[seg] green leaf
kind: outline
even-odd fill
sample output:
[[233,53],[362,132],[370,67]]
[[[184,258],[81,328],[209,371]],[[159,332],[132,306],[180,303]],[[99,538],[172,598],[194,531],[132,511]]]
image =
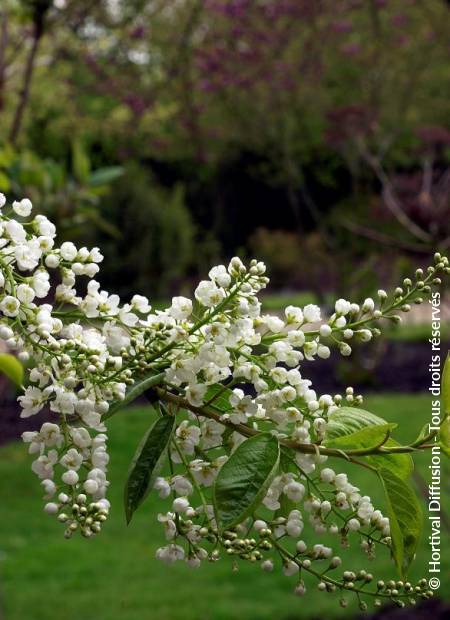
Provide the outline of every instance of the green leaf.
[[448,459],[449,457],[450,459],[450,448],[445,445],[441,443],[439,444],[442,451]]
[[231,410],[232,408],[229,401],[229,397],[232,393],[231,389],[227,388],[220,384],[216,384],[209,386],[205,395],[204,400],[205,403],[209,401],[214,398],[214,400],[210,406],[218,410],[223,413]]
[[216,479],[213,491],[213,498],[218,525],[225,529],[237,525],[254,512],[265,495],[277,471],[280,457],[280,450],[278,440],[272,435],[268,433],[262,433],[243,441],[221,469]]
[[24,372],[23,367],[19,360],[14,356],[10,354],[6,353],[0,353],[0,371],[10,379],[13,383],[19,387],[21,387],[23,382],[23,378]]
[[[342,450],[360,449],[362,448],[369,449],[380,444],[386,436],[387,432],[395,428],[398,424],[390,423],[374,426],[368,426],[360,430],[353,433],[324,441],[325,446]],[[407,479],[412,473],[414,466],[413,461],[410,455],[406,453],[398,453],[396,454],[385,454],[369,455],[362,457],[369,464],[377,469],[385,468],[390,470],[402,479]],[[393,439],[389,437],[383,445],[388,448],[401,445]]]
[[439,437],[441,445],[446,447],[446,448],[450,449],[450,416],[446,416],[442,422],[440,428],[439,433]]
[[430,424],[427,422],[422,428],[417,437],[414,441],[414,443],[421,443],[430,433]]
[[327,426],[325,439],[328,440],[354,433],[366,427],[383,425],[387,424],[386,420],[376,415],[361,409],[352,407],[340,407],[329,415]]
[[163,372],[158,374],[149,376],[135,382],[135,383],[127,392],[124,400],[120,401],[115,401],[110,407],[107,413],[102,416],[102,420],[106,420],[116,413],[117,411],[133,401],[147,390],[158,385],[163,381],[165,375]]
[[323,443],[326,447],[335,448],[343,450],[360,449],[365,449],[374,448],[380,445],[392,429],[396,428],[397,424],[393,423],[386,423],[374,426],[367,426],[355,432],[346,435],[342,435],[334,438],[326,439]]
[[89,175],[88,182],[89,187],[96,187],[104,185],[111,183],[118,178],[123,175],[123,168],[119,166],[112,166],[110,167],[105,167],[97,169],[93,173]]
[[388,507],[387,516],[389,517],[392,543],[392,553],[394,561],[401,577],[405,577],[409,567],[414,558],[422,530],[423,518],[421,506],[411,486],[389,469],[382,468],[379,472],[386,498]]
[[3,192],[8,192],[11,188],[11,183],[9,177],[2,171],[0,171],[0,190]]
[[441,395],[442,407],[445,414],[450,414],[450,352],[448,352],[446,360],[444,366],[442,375],[441,390]]
[[125,511],[127,524],[129,524],[135,511],[142,503],[147,496],[150,490],[154,480],[160,471],[167,455],[167,447],[171,438],[175,424],[175,416],[167,415],[158,418],[144,436],[135,454],[130,467],[124,495]]
[[[375,468],[380,469],[385,468],[391,471],[400,478],[404,480],[408,479],[414,470],[414,462],[410,454],[406,453],[391,453],[393,454],[372,455],[365,457],[366,461]],[[383,445],[387,448],[396,447],[400,445],[397,441],[390,439]]]
[[75,139],[72,143],[72,169],[74,176],[78,182],[83,184],[87,182],[89,178],[90,174],[90,161],[82,143],[79,139]]

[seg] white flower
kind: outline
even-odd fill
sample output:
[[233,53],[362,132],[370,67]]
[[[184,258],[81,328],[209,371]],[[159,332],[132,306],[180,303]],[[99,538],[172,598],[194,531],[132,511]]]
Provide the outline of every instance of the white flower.
[[294,593],[298,596],[303,596],[306,592],[306,587],[304,583],[303,582],[299,582],[301,583],[297,584],[294,590]]
[[288,337],[288,343],[295,347],[301,347],[304,345],[305,341],[305,335],[303,331],[301,330],[293,330],[289,332]]
[[58,506],[57,504],[53,502],[49,502],[44,506],[44,510],[47,514],[54,515],[58,513]]
[[[366,520],[370,520],[374,511],[374,507],[373,506],[369,500],[365,500],[365,501],[361,501],[361,502],[358,508],[357,513],[360,518]],[[366,499],[362,498],[362,500]]]
[[20,223],[12,219],[4,223],[5,232],[10,239],[15,243],[20,243],[26,241],[26,232],[24,227]]
[[213,267],[208,274],[211,279],[220,287],[224,288],[228,288],[231,282],[231,277],[227,271],[226,267],[223,265],[218,265],[220,266]]
[[157,477],[154,484],[154,489],[158,492],[160,497],[163,499],[167,498],[170,494],[171,490],[170,485],[163,477]]
[[183,496],[190,496],[193,492],[193,487],[191,483],[185,476],[179,475],[175,475],[171,480],[171,487],[178,495]]
[[373,335],[371,331],[367,329],[361,329],[356,332],[357,335],[359,339],[363,342],[368,342],[372,339]]
[[295,324],[302,325],[304,318],[303,311],[299,308],[291,305],[285,309],[285,313],[286,319],[288,324]]
[[211,462],[200,460],[202,459],[195,459],[190,462],[190,467],[193,476],[197,482],[206,487],[208,487],[212,485],[221,467],[228,458],[225,456],[221,456]]
[[151,310],[151,304],[150,306],[147,298],[141,295],[136,295],[132,296],[131,302],[131,306],[135,309],[142,314],[148,314]]
[[339,316],[335,321],[335,327],[339,328],[343,329],[342,328],[346,326],[347,322],[344,316]]
[[92,466],[98,468],[105,469],[109,461],[109,456],[106,450],[105,446],[100,446],[93,451],[91,458]]
[[361,308],[364,313],[371,313],[373,312],[375,307],[375,303],[373,299],[371,298],[366,298],[362,305],[362,308]]
[[127,305],[120,309],[119,314],[119,318],[121,322],[125,325],[129,327],[135,326],[139,319],[135,313],[130,312],[131,306],[127,304]]
[[306,305],[303,310],[304,318],[305,322],[310,323],[317,322],[321,320],[321,310],[317,305],[311,304]]
[[195,447],[199,444],[200,438],[200,430],[197,426],[189,425],[189,421],[185,420],[181,422],[176,431],[176,436],[181,449],[184,453],[189,454],[193,454]]
[[354,532],[359,530],[361,526],[361,525],[358,519],[354,518],[351,518],[347,523],[347,527],[349,530]]
[[318,558],[326,558],[331,557],[332,553],[332,549],[322,544],[315,544],[313,547],[313,554],[312,552],[313,557]]
[[50,278],[48,272],[44,270],[38,270],[33,276],[31,281],[31,285],[34,290],[36,296],[41,299],[46,297],[48,295],[50,288]]
[[99,271],[99,269],[98,265],[93,263],[90,263],[84,266],[84,273],[87,277],[92,278],[96,276]]
[[320,476],[321,480],[327,483],[331,483],[334,482],[335,478],[335,473],[332,469],[328,468],[325,468],[321,471]]
[[334,482],[336,486],[339,490],[345,490],[348,486],[348,479],[347,474],[343,473],[342,473],[335,475],[335,479]]
[[216,306],[218,304],[224,299],[225,293],[222,289],[217,287],[213,282],[209,281],[201,281],[195,291],[195,297],[203,306],[210,307]]
[[22,408],[21,414],[20,414],[22,418],[26,418],[36,414],[42,409],[45,397],[44,397],[42,392],[38,387],[28,386],[23,395],[19,396],[18,400]]
[[352,350],[350,346],[346,343],[342,342],[339,345],[339,349],[340,353],[344,356],[350,356],[352,352]]
[[45,257],[45,265],[49,268],[56,268],[59,266],[60,262],[60,257],[55,254],[50,254]]
[[317,355],[322,359],[327,359],[331,356],[331,352],[330,348],[324,345],[318,345],[317,350]]
[[45,498],[48,499],[53,496],[56,492],[57,489],[55,483],[50,479],[43,479],[41,483],[44,489],[45,494]]
[[286,531],[287,535],[293,538],[297,538],[301,533],[303,530],[303,521],[300,519],[289,519],[287,523],[286,524]]
[[203,400],[207,390],[207,386],[203,384],[190,384],[186,389],[186,397],[190,404],[198,407],[203,404]]
[[264,560],[261,564],[261,567],[263,571],[268,572],[272,572],[274,567],[273,561],[269,559],[268,560]]
[[23,432],[21,436],[24,443],[30,443],[29,450],[28,449],[29,454],[36,454],[41,452],[41,448],[42,444],[40,440],[39,433],[36,431],[26,432]]
[[31,213],[32,209],[32,204],[30,200],[26,198],[25,198],[20,201],[14,201],[12,205],[13,210],[20,216],[24,217],[28,217]]
[[6,325],[0,325],[0,338],[3,340],[8,340],[14,336],[14,333],[11,328]]
[[167,514],[158,514],[158,521],[164,525],[165,534],[166,540],[172,540],[176,536],[177,532],[177,528],[174,520],[176,514],[168,512]]
[[66,390],[59,388],[56,393],[56,397],[50,404],[50,409],[53,411],[65,414],[73,414],[75,410],[75,405],[77,402],[77,397],[72,391]]
[[53,238],[56,234],[56,227],[46,216],[38,214],[34,219],[34,225],[38,233],[42,236]]
[[201,445],[204,450],[208,450],[210,448],[215,447],[221,444],[221,437],[225,431],[225,427],[221,424],[214,420],[208,419],[202,424],[201,433]]
[[52,249],[54,245],[54,241],[51,237],[45,236],[39,236],[37,240],[39,245],[40,249],[44,254],[49,252]]
[[190,568],[196,568],[200,567],[201,563],[201,560],[197,557],[195,557],[191,556],[186,559],[186,562]]
[[47,422],[42,425],[42,426],[39,432],[39,437],[42,442],[48,447],[57,446],[61,445],[63,438],[60,427],[56,424]]
[[267,528],[267,524],[265,521],[261,520],[255,520],[253,524],[254,529],[259,533],[262,529],[266,529]]
[[283,572],[285,576],[290,576],[294,575],[299,572],[299,567],[297,563],[290,560],[287,560],[283,566]]
[[178,497],[173,501],[172,508],[175,513],[184,513],[189,507],[189,502],[187,498],[185,497]]
[[76,258],[78,251],[75,245],[71,242],[65,242],[61,245],[60,249],[60,253],[62,258],[67,261],[72,262]]
[[92,262],[97,263],[99,263],[103,261],[103,256],[100,251],[98,247],[95,247],[90,250],[89,254],[89,258]]
[[302,484],[295,481],[290,481],[284,488],[284,492],[289,499],[294,502],[298,502],[302,500],[304,496],[305,492],[305,488]]
[[83,457],[75,448],[70,448],[64,455],[60,460],[62,466],[68,469],[78,470],[83,462]]
[[268,490],[263,500],[263,504],[270,510],[277,510],[280,508],[280,504],[279,500],[280,494],[279,490],[272,485]]
[[0,310],[5,316],[10,317],[15,317],[19,314],[20,304],[19,300],[11,295],[6,295],[0,303]]
[[89,433],[86,428],[80,427],[75,427],[70,429],[70,433],[73,442],[78,448],[83,449],[88,447],[91,445],[92,441],[91,437]]
[[122,348],[129,348],[130,344],[130,337],[127,331],[123,328],[117,325],[112,322],[107,322],[103,327],[103,335],[105,338],[107,346],[111,353],[115,355],[119,354]]
[[330,325],[328,324],[325,324],[321,325],[319,330],[320,336],[325,338],[330,336],[332,332],[332,329]]
[[351,308],[351,303],[348,301],[344,299],[340,299],[336,301],[335,306],[335,311],[340,315],[345,315],[349,313]]
[[20,270],[24,271],[33,270],[38,266],[42,253],[38,242],[34,239],[15,246],[15,259]]
[[53,467],[57,462],[58,458],[58,454],[56,450],[50,450],[48,454],[39,456],[31,465],[32,470],[39,478],[44,479],[49,479],[53,478]]
[[183,320],[187,318],[191,315],[193,306],[191,300],[187,298],[179,296],[172,299],[172,304],[169,310],[170,315],[177,320]]
[[248,417],[254,416],[258,410],[258,406],[249,395],[245,395],[241,389],[233,389],[229,397],[229,404],[233,407],[233,411],[230,417],[231,421],[234,423],[246,422]]
[[298,453],[295,457],[296,461],[302,471],[307,474],[311,473],[315,470],[315,466],[314,457],[311,455]]
[[297,542],[296,547],[297,552],[303,554],[307,550],[307,546],[305,542],[302,540],[301,540]]
[[0,210],[6,203],[6,198],[4,194],[2,193],[0,193]]
[[162,561],[167,564],[171,564],[179,560],[184,560],[185,554],[183,548],[178,545],[172,544],[158,549],[156,553],[156,558]]
[[29,285],[22,283],[17,287],[16,292],[17,297],[19,301],[26,304],[30,304],[34,300],[35,296],[35,291]]
[[283,321],[278,317],[274,316],[267,315],[263,317],[262,318],[262,319],[266,325],[269,330],[274,333],[278,333],[282,331],[283,330],[285,325]]
[[68,485],[73,486],[77,484],[79,480],[79,476],[76,471],[72,470],[68,470],[62,475],[62,479],[64,483]]
[[84,490],[91,495],[94,495],[98,490],[99,486],[97,481],[92,479],[88,479],[84,482],[83,486]]

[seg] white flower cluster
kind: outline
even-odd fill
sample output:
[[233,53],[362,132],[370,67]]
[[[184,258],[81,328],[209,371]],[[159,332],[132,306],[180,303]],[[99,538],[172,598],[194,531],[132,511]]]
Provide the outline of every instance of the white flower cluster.
[[[236,257],[226,266],[215,266],[195,290],[195,301],[176,296],[167,310],[154,312],[145,296],[135,295],[123,305],[118,297],[102,290],[96,279],[102,257],[98,249],[77,248],[71,242],[55,245],[55,226],[41,214],[29,220],[32,205],[28,199],[13,203],[12,211],[6,212],[4,197],[0,194],[0,337],[24,360],[33,359],[28,386],[19,400],[25,418],[47,407],[55,420],[44,424],[40,430],[22,435],[35,459],[32,465],[45,490],[45,510],[65,524],[67,538],[78,530],[87,538],[99,532],[109,510],[105,419],[143,376],[160,377],[155,388],[157,397],[178,417],[169,449],[170,472],[155,479],[154,488],[161,498],[172,499],[167,513],[157,516],[169,545],[157,550],[157,557],[168,563],[183,559],[194,568],[205,560],[216,561],[223,551],[234,558],[256,562],[267,572],[279,558],[285,576],[296,575],[296,594],[305,593],[304,573],[319,578],[319,590],[354,589],[372,580],[366,572],[344,574],[342,583],[324,575],[342,563],[332,548],[316,542],[308,545],[301,537],[334,534],[345,549],[352,534],[371,558],[377,546],[390,547],[389,522],[345,476],[324,465],[328,457],[318,449],[326,433],[330,415],[342,406],[359,405],[363,399],[348,388],[345,395],[318,395],[302,371],[312,359],[328,358],[333,345],[345,356],[351,354],[351,341],[366,342],[381,333],[375,325],[380,319],[399,320],[396,310],[409,311],[408,301],[420,303],[432,284],[440,283],[435,273],[448,270],[448,260],[438,255],[426,276],[418,269],[415,284],[406,279],[388,304],[386,292],[378,291],[378,302],[368,298],[360,305],[340,298],[331,317],[323,320],[319,306],[310,304],[303,308],[289,306],[282,317],[262,313],[258,293],[268,285],[264,264],[253,260],[248,268]],[[291,450],[282,459],[280,466],[256,514],[222,533],[215,519],[211,488],[221,468],[245,438],[268,430]],[[394,596],[387,586],[378,589],[381,597]]]

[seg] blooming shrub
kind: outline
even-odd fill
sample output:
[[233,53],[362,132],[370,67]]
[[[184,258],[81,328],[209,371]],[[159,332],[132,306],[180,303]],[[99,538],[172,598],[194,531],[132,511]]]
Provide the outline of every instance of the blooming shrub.
[[[343,395],[318,395],[300,370],[301,362],[327,358],[332,346],[348,357],[353,341],[367,342],[380,335],[380,321],[401,321],[397,311],[406,312],[425,296],[438,297],[439,272],[450,273],[449,261],[438,253],[426,273],[418,268],[414,281],[406,278],[390,297],[385,290],[359,304],[339,298],[332,316],[323,320],[319,306],[287,307],[283,318],[262,314],[258,294],[268,284],[263,263],[253,260],[247,268],[238,257],[212,269],[195,290],[195,300],[176,296],[167,310],[153,312],[146,298],[137,294],[126,304],[102,289],[95,279],[102,257],[98,249],[77,248],[71,241],[55,246],[56,227],[42,214],[30,219],[32,207],[30,200],[15,201],[10,212],[0,194],[0,337],[24,360],[32,359],[27,386],[19,399],[22,417],[29,417],[48,406],[54,421],[44,423],[39,431],[22,433],[33,459],[32,469],[41,481],[45,495],[45,511],[64,525],[66,539],[79,532],[87,539],[99,533],[109,514],[107,469],[108,463],[106,420],[145,391],[159,414],[135,453],[125,490],[125,513],[128,522],[150,491],[167,500],[167,512],[158,515],[167,543],[155,553],[163,562],[185,561],[191,568],[228,554],[236,567],[239,560],[259,564],[264,571],[280,570],[295,581],[295,593],[303,595],[309,582],[316,579],[319,591],[340,593],[343,606],[348,592],[356,595],[365,609],[365,597],[374,596],[376,604],[388,598],[402,605],[407,601],[432,596],[424,579],[413,585],[406,580],[406,571],[413,560],[421,528],[421,508],[407,480],[412,470],[411,452],[433,446],[438,434],[425,428],[410,445],[399,445],[390,435],[396,426],[361,408],[363,400],[350,386]],[[378,550],[392,555],[401,579],[377,582],[367,570],[342,569],[345,549],[355,543],[370,560]],[[383,514],[338,468],[341,460],[369,469],[385,490],[387,514]],[[343,557],[320,539],[331,534],[343,549]]]

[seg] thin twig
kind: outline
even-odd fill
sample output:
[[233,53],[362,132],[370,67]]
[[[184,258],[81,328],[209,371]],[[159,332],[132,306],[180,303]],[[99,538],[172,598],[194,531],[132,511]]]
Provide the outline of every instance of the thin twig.
[[[358,456],[383,455],[414,452],[419,450],[432,448],[432,444],[410,445],[384,447],[384,443],[374,447],[353,449],[346,451],[334,448],[328,448],[317,444],[309,443],[301,443],[286,439],[280,439],[280,444],[283,446],[305,454],[317,454],[341,458],[349,461],[351,457]],[[247,437],[258,435],[260,431],[244,424],[235,424],[230,420],[225,418],[218,412],[209,407],[200,407],[192,405],[188,400],[164,390],[161,388],[156,388],[159,398],[163,401],[175,404],[179,407],[190,411],[196,415],[212,419],[221,424],[236,431]]]
[[22,86],[19,96],[19,101],[14,116],[9,136],[9,140],[13,146],[16,142],[22,125],[25,110],[29,100],[31,84],[35,66],[38,50],[44,31],[44,22],[46,11],[49,9],[45,7],[36,10],[34,14],[33,27],[33,35],[32,44],[27,59],[24,72]]

